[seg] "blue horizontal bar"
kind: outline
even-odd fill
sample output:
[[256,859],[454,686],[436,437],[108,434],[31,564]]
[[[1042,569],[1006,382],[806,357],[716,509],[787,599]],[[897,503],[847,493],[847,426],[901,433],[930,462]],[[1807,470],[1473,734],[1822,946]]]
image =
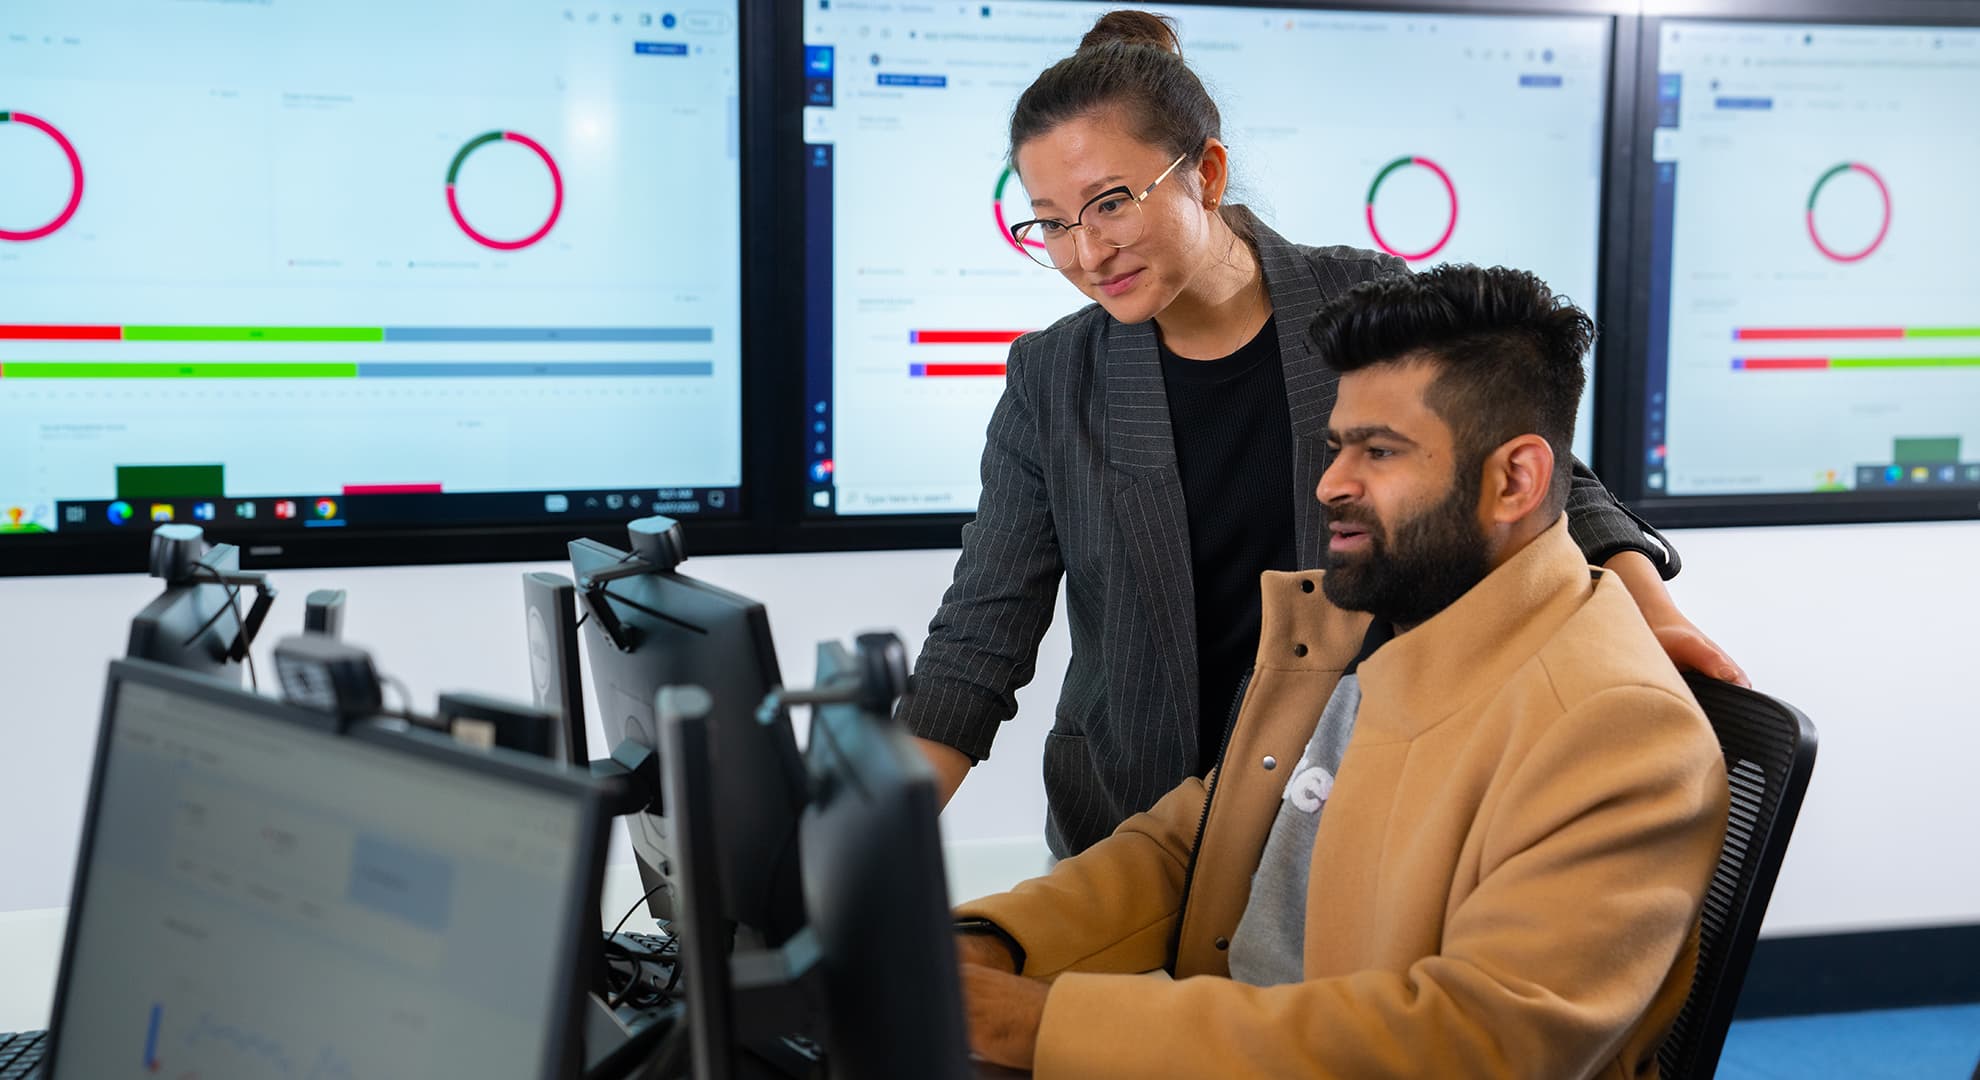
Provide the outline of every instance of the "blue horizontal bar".
[[920,363],[910,364],[910,377],[922,377],[926,375],[926,365]]
[[1519,86],[1524,87],[1547,88],[1560,88],[1563,84],[1563,76],[1556,74],[1522,74],[1519,79]]
[[882,73],[877,76],[879,86],[931,88],[945,88],[948,82],[945,75],[915,75]]
[[655,343],[708,343],[713,341],[713,329],[702,327],[385,327],[383,336],[386,342],[463,343],[517,342]]
[[348,523],[343,519],[321,520],[317,520],[313,519],[304,521],[305,527],[316,528],[322,528],[343,527]]
[[1773,99],[1769,97],[1732,97],[1722,96],[1715,99],[1715,107],[1724,110],[1747,110],[1764,111],[1773,109]]
[[640,55],[685,56],[688,52],[687,45],[680,43],[646,42],[635,42],[635,54]]
[[707,377],[713,374],[713,363],[709,361],[494,362],[464,361],[449,363],[416,363],[362,362],[357,365],[359,378],[469,378],[512,377]]

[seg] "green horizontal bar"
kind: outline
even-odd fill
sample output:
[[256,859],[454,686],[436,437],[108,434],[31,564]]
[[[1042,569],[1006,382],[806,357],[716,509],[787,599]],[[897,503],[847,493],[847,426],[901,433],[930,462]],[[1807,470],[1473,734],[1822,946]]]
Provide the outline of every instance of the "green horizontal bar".
[[116,498],[128,500],[211,497],[225,492],[224,464],[205,465],[115,466]]
[[1908,466],[1922,464],[1956,463],[1960,460],[1961,439],[1957,437],[1934,437],[1930,438],[1894,438],[1893,460],[1896,464]]
[[152,363],[88,362],[84,363],[7,361],[0,364],[0,378],[81,379],[231,378],[356,378],[356,363]]
[[1925,327],[1921,328],[1906,328],[1904,332],[1905,339],[1939,339],[1980,338],[1980,327]]
[[1848,368],[1869,369],[1935,368],[1953,368],[1980,367],[1980,356],[1968,356],[1962,357],[1943,356],[1935,357],[1830,357],[1830,367],[1838,369]]
[[383,327],[294,327],[212,326],[157,326],[127,325],[122,328],[123,339],[130,341],[174,342],[381,342],[385,339]]

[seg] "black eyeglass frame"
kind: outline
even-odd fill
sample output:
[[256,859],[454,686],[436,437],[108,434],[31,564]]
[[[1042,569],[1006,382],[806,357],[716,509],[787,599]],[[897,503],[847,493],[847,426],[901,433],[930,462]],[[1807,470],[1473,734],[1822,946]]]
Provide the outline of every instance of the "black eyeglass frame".
[[[1110,198],[1126,197],[1138,206],[1145,202],[1159,184],[1168,178],[1190,155],[1185,153],[1174,160],[1161,174],[1137,195],[1125,184],[1098,193],[1083,204],[1073,223],[1068,225],[1056,219],[1030,219],[1010,226],[1009,231],[1014,241],[1022,251],[1027,242],[1023,232],[1034,226],[1055,225],[1063,228],[1069,237],[1074,229],[1086,227],[1083,222],[1084,213],[1098,203]],[[1114,244],[1103,239],[1103,243],[1118,250],[1128,244]],[[1037,263],[1037,258],[1026,251],[1027,256]],[[1063,269],[1054,265],[1048,268]]]

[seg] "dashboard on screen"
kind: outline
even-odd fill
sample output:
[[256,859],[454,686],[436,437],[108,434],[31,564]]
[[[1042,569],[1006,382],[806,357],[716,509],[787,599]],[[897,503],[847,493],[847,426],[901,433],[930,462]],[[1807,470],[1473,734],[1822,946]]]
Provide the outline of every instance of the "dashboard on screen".
[[155,521],[203,523],[211,536],[252,541],[250,555],[334,531],[537,528],[654,514],[723,518],[743,513],[739,14],[736,2],[606,9],[544,0],[281,0],[275,3],[29,0],[0,10],[0,554],[59,535],[86,539],[147,532]]
[[[894,7],[806,0],[802,96],[806,215],[805,512],[814,518],[973,512],[980,492],[979,459],[1011,341],[1084,306],[1074,287],[1018,250],[1006,226],[1031,215],[1021,179],[1006,166],[1007,124],[1014,101],[1044,67],[1069,54],[1107,5],[1040,0]],[[1526,267],[1593,314],[1596,310],[1613,20],[1609,15],[1441,15],[1170,4],[1158,8],[1177,19],[1184,55],[1220,105],[1239,200],[1292,242],[1386,250],[1420,269],[1445,261]],[[1591,397],[1584,398],[1576,450],[1589,458]]]
[[1631,403],[1641,437],[1630,449],[1643,478],[1637,493],[1667,514],[1738,505],[1802,508],[1803,513],[1875,517],[1902,502],[1939,502],[1947,512],[1971,513],[1980,490],[1980,269],[1964,247],[1980,240],[1980,210],[1970,178],[1980,171],[1980,27],[1742,22],[1670,18],[1645,31],[1655,55],[1655,121],[1644,130],[1648,235],[1639,269],[1648,306],[1640,380]]

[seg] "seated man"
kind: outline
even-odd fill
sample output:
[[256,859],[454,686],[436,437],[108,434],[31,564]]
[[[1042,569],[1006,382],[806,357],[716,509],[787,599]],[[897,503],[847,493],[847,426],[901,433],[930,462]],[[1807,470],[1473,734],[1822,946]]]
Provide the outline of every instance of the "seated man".
[[1317,490],[1332,520],[1328,571],[1265,574],[1263,630],[1254,673],[1219,766],[1206,781],[1190,779],[1093,848],[1014,890],[961,906],[958,916],[972,1047],[982,1057],[1050,1077],[1639,1077],[1655,1074],[1655,1051],[1687,993],[1696,955],[1696,919],[1725,831],[1728,797],[1721,753],[1705,718],[1616,577],[1585,565],[1564,521],[1570,443],[1593,323],[1529,273],[1447,267],[1361,286],[1326,309],[1312,330],[1317,350],[1342,374],[1327,436],[1336,453]]

